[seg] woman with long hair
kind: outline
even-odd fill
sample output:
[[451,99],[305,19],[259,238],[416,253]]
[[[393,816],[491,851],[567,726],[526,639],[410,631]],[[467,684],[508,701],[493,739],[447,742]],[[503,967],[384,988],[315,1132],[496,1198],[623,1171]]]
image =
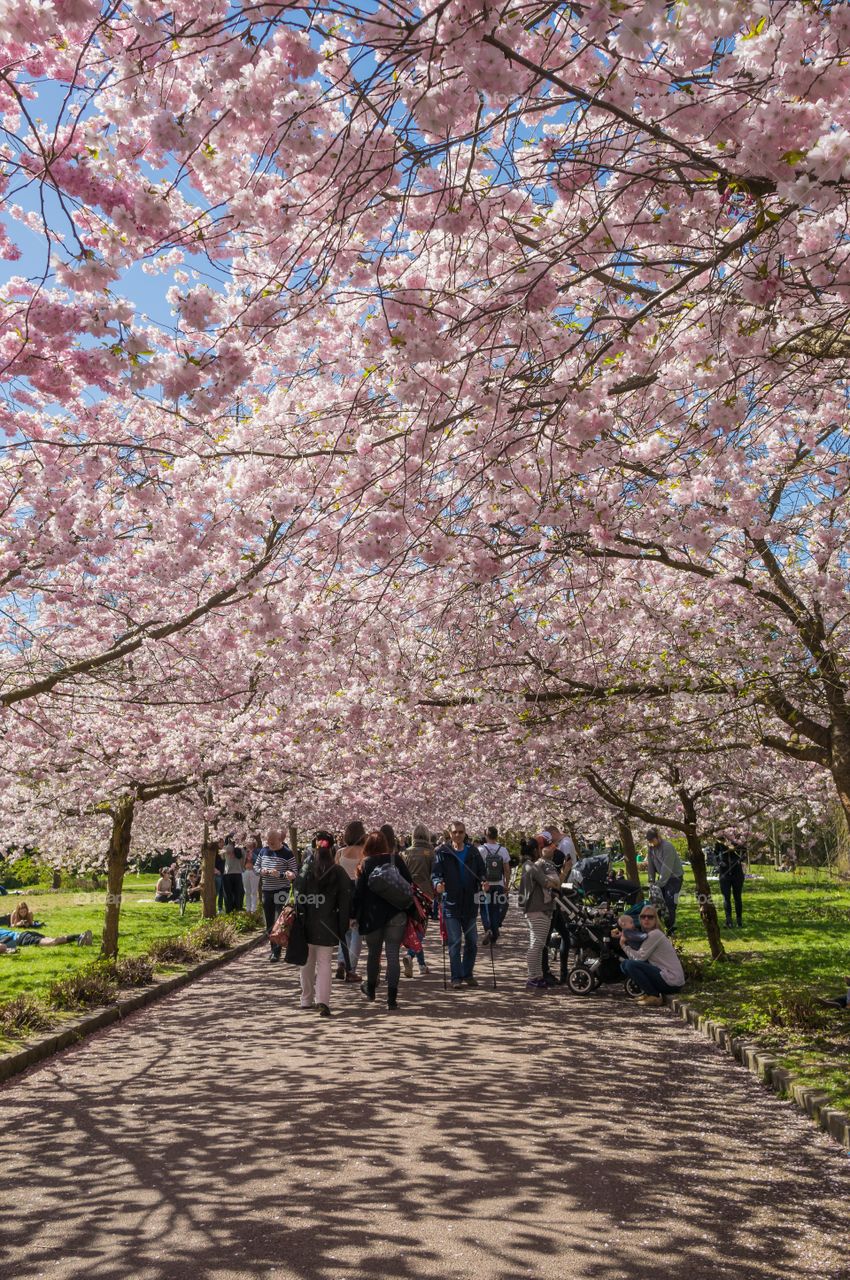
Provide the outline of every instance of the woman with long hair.
[[[343,834],[343,844],[337,853],[337,862],[349,877],[352,895],[354,891],[357,871],[363,857],[363,849],[366,838],[365,827],[360,820],[352,820],[346,827]],[[362,940],[356,921],[352,921],[344,939],[340,942],[336,975],[338,981],[360,982],[357,970],[361,950]]]
[[407,922],[407,913],[376,893],[369,885],[370,876],[377,868],[393,862],[400,876],[411,883],[411,877],[406,865],[391,852],[383,831],[373,831],[367,838],[363,847],[363,856],[357,874],[352,912],[367,948],[367,978],[361,985],[361,992],[370,1003],[375,1000],[382,952],[386,953],[387,1005],[389,1010],[396,1010],[400,975],[399,951]]
[[314,848],[306,859],[294,883],[296,907],[303,920],[308,944],[308,959],[300,969],[301,991],[300,1008],[305,1009],[317,1008],[320,1016],[330,1017],[331,970],[334,952],[345,935],[349,920],[350,879],[336,861],[332,838],[328,832],[318,831],[314,839]]

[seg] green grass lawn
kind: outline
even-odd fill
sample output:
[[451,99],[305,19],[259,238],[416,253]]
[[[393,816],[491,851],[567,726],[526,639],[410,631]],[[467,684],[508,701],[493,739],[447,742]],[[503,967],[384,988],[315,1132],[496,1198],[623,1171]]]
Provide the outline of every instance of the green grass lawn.
[[[685,998],[702,1013],[757,1041],[802,1078],[827,1090],[836,1105],[850,1109],[850,1013],[818,1007],[814,998],[840,996],[846,988],[842,980],[850,971],[850,887],[821,873],[804,869],[793,875],[754,865],[752,873],[764,879],[747,881],[744,888],[743,930],[721,928],[731,963],[705,963],[704,981],[689,983]],[[708,959],[709,951],[687,876],[679,911],[679,935],[686,953]],[[711,882],[721,920],[724,912],[719,887]]]
[[[0,954],[0,1003],[21,994],[43,997],[51,981],[69,976],[98,957],[103,927],[105,891],[31,892],[24,890],[20,895],[0,897],[0,914],[9,914],[20,901],[27,901],[37,921],[44,921],[44,929],[38,930],[48,936],[82,932],[90,929],[94,935],[93,946],[85,947],[69,944],[50,948],[34,946],[21,947],[15,954]],[[156,875],[131,875],[125,881],[120,920],[119,953],[122,957],[143,953],[158,939],[182,933],[200,922],[201,912],[200,904],[189,904],[182,919],[177,904],[158,904],[153,901]]]

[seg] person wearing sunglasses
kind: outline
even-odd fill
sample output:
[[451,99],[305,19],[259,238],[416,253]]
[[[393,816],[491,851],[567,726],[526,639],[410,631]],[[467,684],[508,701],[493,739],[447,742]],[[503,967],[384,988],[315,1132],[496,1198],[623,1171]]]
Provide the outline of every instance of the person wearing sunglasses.
[[647,905],[641,909],[639,917],[640,927],[645,936],[639,947],[631,946],[623,934],[620,938],[620,945],[626,956],[621,962],[621,971],[638,985],[643,993],[637,1000],[640,1005],[662,1005],[664,995],[674,994],[684,986],[685,976],[678,956],[670,940],[664,932],[655,908]]

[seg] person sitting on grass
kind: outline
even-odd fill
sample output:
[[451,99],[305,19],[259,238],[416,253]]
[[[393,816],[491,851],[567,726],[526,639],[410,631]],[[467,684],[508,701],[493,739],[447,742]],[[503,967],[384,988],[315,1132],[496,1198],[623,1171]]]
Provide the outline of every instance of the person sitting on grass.
[[843,980],[847,989],[844,995],[830,999],[820,999],[816,1002],[822,1006],[838,1008],[846,1010],[850,1009],[850,975],[846,975]]
[[656,909],[647,904],[640,911],[640,925],[646,936],[638,947],[630,946],[625,936],[620,936],[620,945],[627,958],[621,961],[621,969],[625,976],[632,979],[640,988],[644,994],[636,999],[641,1005],[662,1005],[664,995],[677,993],[684,986],[685,976],[678,956],[671,942],[662,929]]
[[10,919],[10,926],[14,929],[32,930],[38,927],[35,919],[27,903],[22,900],[11,914]]
[[155,886],[155,896],[154,901],[159,903],[168,902],[172,900],[174,892],[174,882],[169,868],[165,868]]
[[91,945],[93,940],[91,929],[79,934],[62,935],[54,937],[48,937],[26,930],[22,931],[8,928],[0,928],[0,953],[14,952],[17,948],[31,945],[46,946],[52,946],[73,943],[84,946]]

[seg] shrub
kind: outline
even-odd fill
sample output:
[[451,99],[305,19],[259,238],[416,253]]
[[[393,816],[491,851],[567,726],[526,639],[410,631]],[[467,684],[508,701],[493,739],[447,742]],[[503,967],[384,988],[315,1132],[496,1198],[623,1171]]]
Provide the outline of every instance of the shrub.
[[263,926],[263,919],[261,911],[252,913],[242,910],[237,912],[229,913],[226,918],[227,922],[231,925],[236,934],[246,934],[253,933]]
[[225,950],[235,945],[238,936],[236,928],[232,925],[229,918],[220,917],[203,921],[186,935],[195,946],[202,950],[216,951]]
[[14,1036],[19,1036],[49,1029],[53,1022],[47,1009],[38,1001],[28,995],[21,995],[0,1005],[0,1032]]
[[199,948],[188,935],[161,939],[152,944],[148,952],[148,958],[156,965],[189,964],[196,962],[199,958]]
[[51,983],[47,992],[48,1003],[57,1009],[73,1011],[93,1007],[98,1007],[115,1003],[117,996],[117,985],[114,973],[114,967],[97,962],[80,970],[75,974]]
[[113,976],[119,987],[139,987],[149,985],[154,981],[154,964],[149,955],[140,955],[118,959],[110,968]]

